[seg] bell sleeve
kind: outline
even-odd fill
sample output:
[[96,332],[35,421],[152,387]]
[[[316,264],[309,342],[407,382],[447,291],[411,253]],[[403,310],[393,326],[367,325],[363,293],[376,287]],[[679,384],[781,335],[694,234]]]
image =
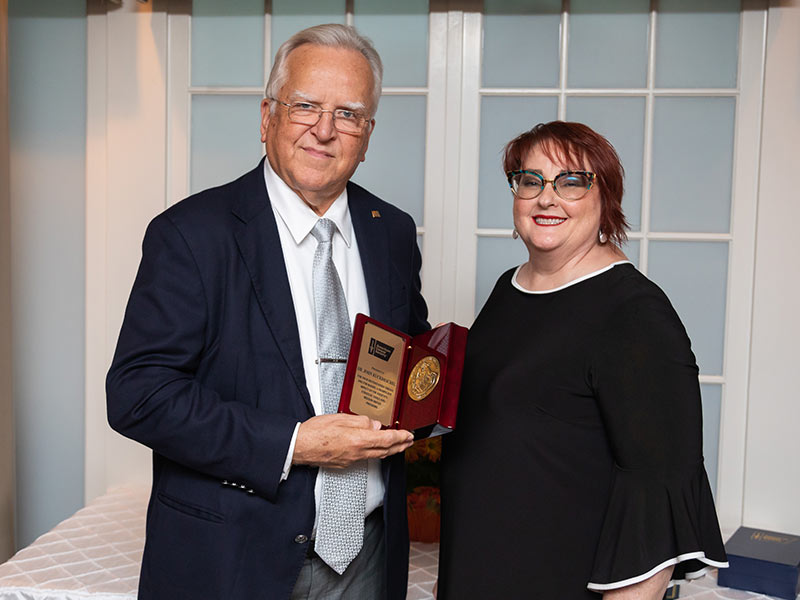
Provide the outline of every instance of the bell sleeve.
[[615,461],[609,500],[596,552],[588,588],[600,592],[641,582],[674,564],[673,580],[692,579],[715,567],[727,567],[727,560],[702,455],[702,410],[697,367],[685,329],[667,298],[657,286],[651,284],[630,295],[604,329],[599,349],[591,361],[590,376]]

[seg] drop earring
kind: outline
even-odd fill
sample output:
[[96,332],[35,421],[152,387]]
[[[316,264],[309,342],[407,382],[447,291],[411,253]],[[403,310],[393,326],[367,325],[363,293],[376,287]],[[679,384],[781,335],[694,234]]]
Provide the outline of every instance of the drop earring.
[[519,238],[519,234],[516,228],[515,227],[512,231],[511,235],[512,239],[513,239],[515,240]]
[[601,230],[599,232],[599,243],[601,244],[605,244],[608,240],[608,238],[606,234]]

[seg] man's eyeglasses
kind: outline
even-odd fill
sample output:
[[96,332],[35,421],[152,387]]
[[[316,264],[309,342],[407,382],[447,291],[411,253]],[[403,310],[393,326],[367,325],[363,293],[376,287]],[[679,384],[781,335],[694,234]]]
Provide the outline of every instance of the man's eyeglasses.
[[294,123],[310,126],[317,125],[323,113],[332,113],[333,123],[336,130],[342,133],[360,135],[363,131],[367,119],[362,113],[344,108],[339,108],[331,110],[326,110],[313,103],[302,101],[291,103],[283,102],[275,98],[268,98],[288,108],[288,119]]
[[585,196],[591,188],[595,179],[595,173],[584,171],[566,171],[559,174],[552,180],[544,179],[541,174],[526,170],[514,170],[506,173],[509,184],[515,196],[522,199],[536,199],[543,191],[547,183],[552,184],[555,193],[564,200],[571,201],[579,200]]

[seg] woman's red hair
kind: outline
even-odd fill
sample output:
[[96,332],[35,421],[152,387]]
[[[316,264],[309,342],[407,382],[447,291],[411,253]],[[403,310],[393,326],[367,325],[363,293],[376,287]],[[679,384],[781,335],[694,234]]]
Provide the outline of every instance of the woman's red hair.
[[509,142],[504,149],[503,167],[505,172],[521,169],[523,160],[534,147],[540,147],[550,160],[568,169],[581,170],[589,170],[595,173],[601,200],[601,214],[600,229],[616,246],[621,246],[627,239],[626,231],[629,227],[621,207],[624,185],[624,171],[617,152],[607,139],[584,124],[575,122],[553,121],[538,124]]

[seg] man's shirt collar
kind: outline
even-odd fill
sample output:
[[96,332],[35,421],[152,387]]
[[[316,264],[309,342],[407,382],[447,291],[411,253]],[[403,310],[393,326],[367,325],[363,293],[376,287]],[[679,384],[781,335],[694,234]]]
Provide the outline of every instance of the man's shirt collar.
[[352,224],[348,207],[348,200],[346,188],[336,199],[322,217],[316,214],[273,170],[268,159],[264,159],[264,176],[269,197],[273,207],[285,224],[295,242],[299,245],[309,234],[320,218],[328,218],[335,223],[347,247],[351,246]]

